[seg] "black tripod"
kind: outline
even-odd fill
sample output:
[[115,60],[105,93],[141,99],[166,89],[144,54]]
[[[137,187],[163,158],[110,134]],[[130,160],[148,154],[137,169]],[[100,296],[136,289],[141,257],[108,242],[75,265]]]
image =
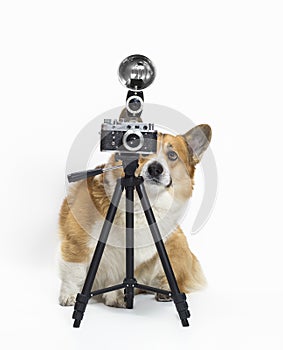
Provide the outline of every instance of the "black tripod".
[[[105,219],[95,251],[86,277],[82,292],[77,294],[73,315],[74,322],[73,326],[77,328],[79,327],[85,311],[89,299],[93,296],[120,289],[124,289],[126,308],[133,309],[134,288],[163,294],[172,297],[183,326],[189,326],[188,319],[190,316],[185,294],[180,292],[158,227],[143,183],[144,179],[140,176],[136,177],[135,172],[138,167],[138,160],[139,156],[136,154],[121,154],[119,156],[123,163],[125,176],[117,181],[114,193]],[[149,286],[139,284],[134,276],[134,189],[136,189],[158,252],[162,265],[170,287],[170,291],[163,290]],[[94,291],[91,291],[93,284],[115,216],[124,188],[126,192],[126,276],[123,283]],[[85,173],[84,177],[88,176],[92,176],[102,172],[96,170]],[[83,177],[77,177],[75,181]]]

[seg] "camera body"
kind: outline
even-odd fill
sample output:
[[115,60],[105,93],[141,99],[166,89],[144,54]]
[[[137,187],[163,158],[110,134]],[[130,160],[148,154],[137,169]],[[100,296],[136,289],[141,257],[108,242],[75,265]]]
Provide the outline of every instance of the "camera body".
[[110,151],[126,153],[151,154],[156,153],[157,149],[157,132],[154,128],[154,124],[150,123],[138,122],[129,122],[105,119],[103,124],[101,126],[101,136],[100,151]]

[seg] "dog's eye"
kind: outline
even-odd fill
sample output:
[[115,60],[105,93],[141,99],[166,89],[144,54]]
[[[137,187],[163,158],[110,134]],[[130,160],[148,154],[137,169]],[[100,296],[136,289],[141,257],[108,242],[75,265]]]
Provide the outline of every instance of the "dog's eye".
[[169,160],[173,161],[177,160],[178,156],[176,152],[172,151],[169,151],[167,154],[167,155],[169,159]]

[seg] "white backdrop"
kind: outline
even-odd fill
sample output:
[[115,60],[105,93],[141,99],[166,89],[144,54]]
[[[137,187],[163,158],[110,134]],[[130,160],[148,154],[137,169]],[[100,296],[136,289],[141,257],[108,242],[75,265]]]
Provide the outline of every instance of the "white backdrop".
[[[142,1],[12,1],[0,2],[0,107],[1,127],[0,148],[1,170],[1,320],[0,335],[5,349],[27,348],[32,349],[100,347],[126,349],[143,347],[168,349],[186,347],[193,349],[283,349],[282,325],[283,295],[282,266],[282,183],[281,130],[283,81],[282,18],[282,2],[273,0],[265,1]],[[167,105],[180,111],[196,123],[208,122],[213,128],[212,149],[216,158],[219,178],[218,198],[212,217],[199,234],[188,237],[191,247],[201,262],[209,283],[208,290],[190,296],[191,327],[185,330],[180,326],[173,305],[155,303],[150,296],[137,297],[135,310],[118,310],[99,305],[90,305],[80,330],[72,328],[71,308],[62,308],[57,303],[59,280],[56,273],[55,253],[58,242],[56,234],[58,213],[64,194],[65,162],[73,140],[81,128],[93,117],[124,102],[126,90],[117,81],[117,67],[122,59],[132,53],[141,53],[151,58],[157,67],[157,76],[153,85],[144,92],[147,102]]]

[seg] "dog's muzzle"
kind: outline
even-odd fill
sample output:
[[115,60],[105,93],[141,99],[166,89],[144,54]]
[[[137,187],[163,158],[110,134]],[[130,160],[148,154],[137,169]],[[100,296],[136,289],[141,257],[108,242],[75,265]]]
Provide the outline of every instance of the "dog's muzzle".
[[147,168],[144,175],[145,179],[146,180],[153,184],[158,185],[162,185],[166,187],[170,187],[172,184],[172,180],[168,170],[162,166],[164,165],[157,161],[153,161],[155,162],[150,163]]
[[163,172],[163,167],[159,162],[155,161],[149,165],[147,170],[149,174],[152,178],[154,178],[158,179]]

